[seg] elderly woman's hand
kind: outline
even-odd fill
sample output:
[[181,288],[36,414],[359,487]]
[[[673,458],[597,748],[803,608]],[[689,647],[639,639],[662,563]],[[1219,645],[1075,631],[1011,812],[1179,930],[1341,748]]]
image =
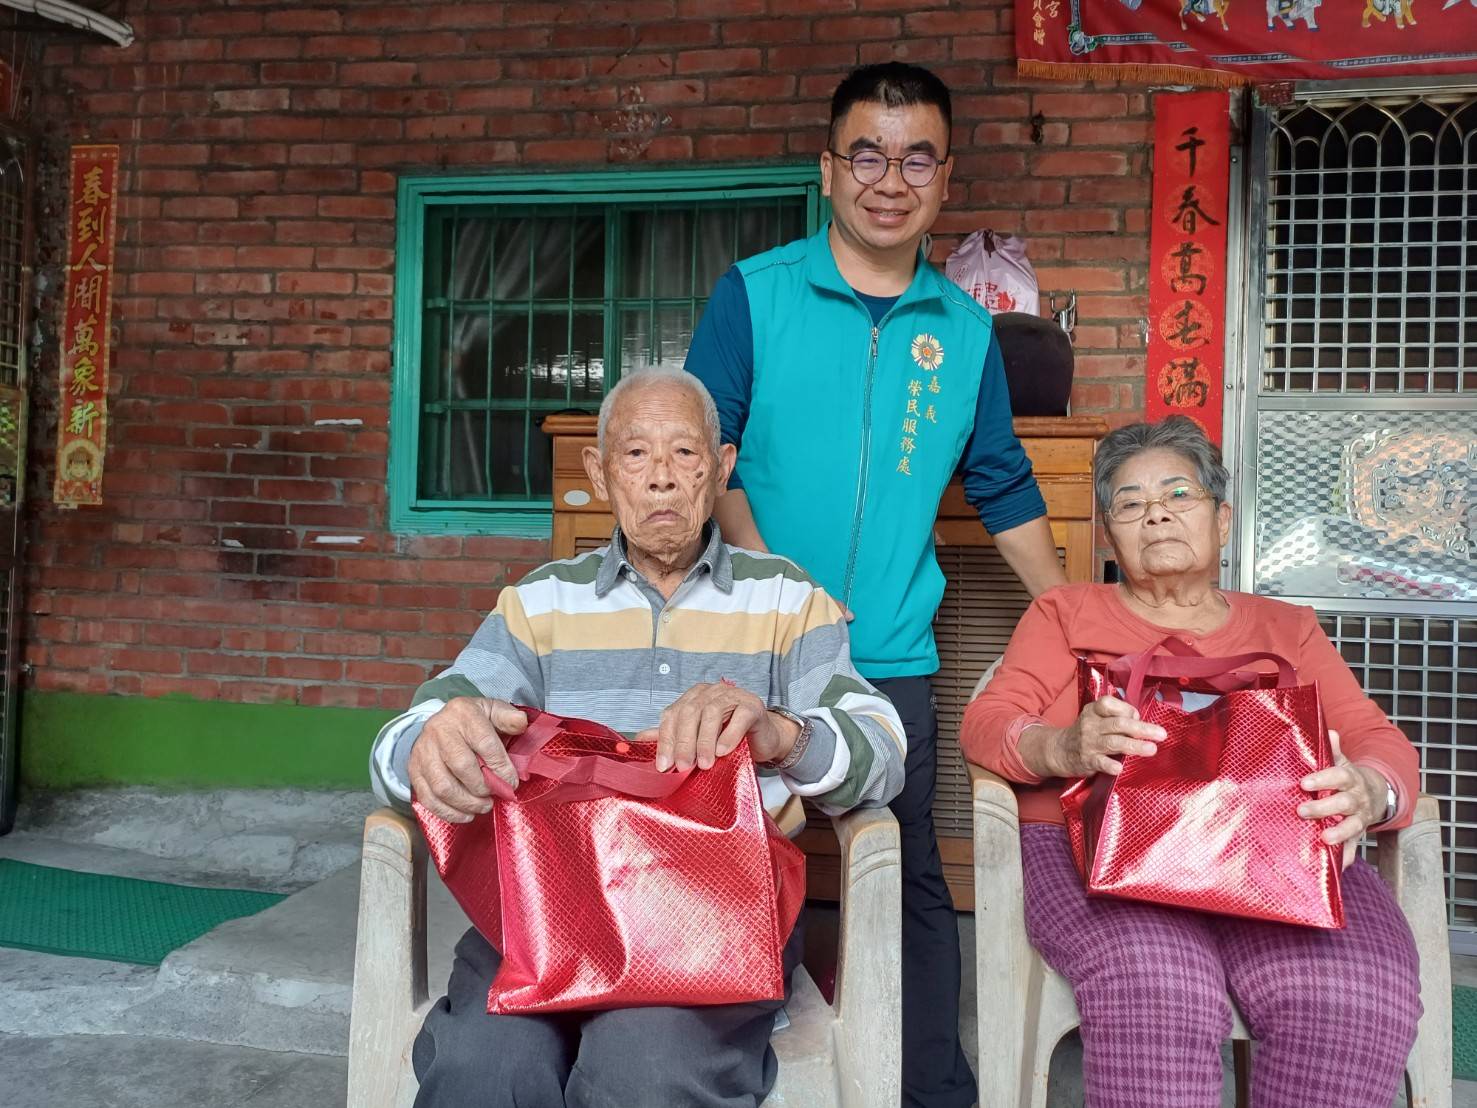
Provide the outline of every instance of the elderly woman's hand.
[[1123,769],[1117,756],[1126,755],[1152,756],[1157,750],[1156,744],[1166,737],[1165,729],[1142,721],[1136,709],[1126,702],[1115,697],[1105,696],[1087,704],[1070,727],[1058,728],[1041,725],[1028,728],[1022,733],[1018,753],[1029,769],[1041,777],[1086,777],[1100,772],[1116,775]]
[[1330,845],[1343,844],[1343,867],[1347,868],[1356,857],[1360,840],[1367,829],[1383,819],[1387,805],[1388,784],[1384,776],[1375,770],[1349,761],[1341,752],[1338,732],[1330,730],[1329,735],[1333,751],[1335,764],[1329,768],[1307,776],[1300,782],[1303,790],[1314,793],[1331,791],[1331,795],[1302,803],[1298,808],[1298,815],[1310,821],[1341,815],[1340,822],[1322,831],[1321,840]]

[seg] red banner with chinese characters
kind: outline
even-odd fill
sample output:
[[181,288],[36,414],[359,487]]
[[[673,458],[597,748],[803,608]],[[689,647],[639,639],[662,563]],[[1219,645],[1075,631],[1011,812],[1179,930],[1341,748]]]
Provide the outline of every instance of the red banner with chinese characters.
[[1231,127],[1227,92],[1183,93],[1156,96],[1150,241],[1148,372],[1146,387],[1146,418],[1153,421],[1175,413],[1192,416],[1217,444],[1221,440],[1224,368],[1228,192]]
[[60,341],[60,390],[57,463],[54,499],[64,507],[101,504],[107,416],[106,404],[119,154],[117,145],[89,145],[72,147],[64,323]]
[[1364,77],[1469,74],[1477,68],[1477,0],[1240,0],[1015,0],[1018,71],[1023,75],[1076,81],[1090,78],[1217,86],[1305,79],[1344,80]]

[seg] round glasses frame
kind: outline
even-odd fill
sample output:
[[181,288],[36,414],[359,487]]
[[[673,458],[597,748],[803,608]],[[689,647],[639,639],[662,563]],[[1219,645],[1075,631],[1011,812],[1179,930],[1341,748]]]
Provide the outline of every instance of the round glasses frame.
[[1146,499],[1133,498],[1111,504],[1106,514],[1114,522],[1123,524],[1137,522],[1147,514],[1151,506],[1159,504],[1172,513],[1183,514],[1192,510],[1200,503],[1211,498],[1211,494],[1201,487],[1180,484],[1162,496]]
[[941,159],[926,153],[912,153],[900,158],[889,158],[879,151],[864,150],[852,155],[846,155],[834,150],[829,150],[833,157],[848,162],[854,181],[864,186],[872,186],[883,180],[892,164],[897,163],[902,180],[912,188],[922,188],[931,183],[936,177],[939,167],[947,158]]

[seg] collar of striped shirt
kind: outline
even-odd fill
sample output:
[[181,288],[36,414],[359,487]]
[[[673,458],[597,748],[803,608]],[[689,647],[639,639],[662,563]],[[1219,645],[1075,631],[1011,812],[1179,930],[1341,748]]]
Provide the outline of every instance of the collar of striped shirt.
[[[705,545],[702,554],[684,577],[685,582],[704,571],[709,573],[713,585],[723,593],[731,593],[734,586],[733,568],[727,548],[723,542],[717,522],[710,519],[704,526]],[[609,556],[604,559],[595,581],[595,595],[603,598],[617,583],[621,573],[627,571],[638,580],[646,580],[628,559],[625,539],[617,524],[612,535]]]

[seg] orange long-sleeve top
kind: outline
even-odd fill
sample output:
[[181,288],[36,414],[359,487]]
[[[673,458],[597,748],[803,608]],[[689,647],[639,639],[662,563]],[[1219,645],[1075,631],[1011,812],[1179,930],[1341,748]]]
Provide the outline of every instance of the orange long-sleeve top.
[[[1313,609],[1247,593],[1222,592],[1231,609],[1226,623],[1211,634],[1199,635],[1151,624],[1127,609],[1114,585],[1076,584],[1053,588],[1035,600],[1022,617],[987,688],[967,706],[960,731],[965,758],[1014,783],[1022,822],[1063,822],[1059,796],[1068,781],[1058,778],[1043,780],[1024,766],[1017,749],[1021,732],[1034,723],[1068,727],[1078,716],[1076,656],[1104,662],[1151,647],[1168,635],[1177,635],[1206,657],[1229,656],[1254,651],[1269,651],[1283,656],[1297,669],[1299,684],[1317,683],[1327,724],[1339,734],[1344,756],[1378,771],[1397,789],[1396,816],[1383,827],[1397,828],[1408,824],[1419,790],[1418,755],[1410,742],[1365,692],[1320,627]],[[1275,672],[1275,663],[1265,662],[1243,667]]]

